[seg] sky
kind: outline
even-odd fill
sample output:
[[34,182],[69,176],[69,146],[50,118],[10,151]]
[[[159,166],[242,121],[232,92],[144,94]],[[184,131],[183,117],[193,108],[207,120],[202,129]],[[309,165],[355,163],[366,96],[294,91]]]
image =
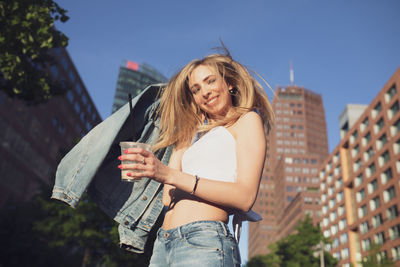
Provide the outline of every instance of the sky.
[[[102,0],[55,0],[61,7],[67,10],[70,20],[63,24],[58,22],[55,26],[70,38],[67,49],[87,89],[103,119],[110,115],[116,86],[119,68],[125,59],[140,63],[146,62],[168,77],[172,76],[190,60],[203,57],[214,52],[213,48],[220,46],[219,39],[223,41],[235,59],[263,77],[274,88],[290,84],[289,75],[290,61],[294,62],[294,85],[302,86],[322,96],[327,124],[329,151],[333,150],[340,141],[338,118],[346,104],[369,104],[393,74],[400,66],[400,0],[248,0],[214,0],[190,1],[178,0],[164,1],[149,0],[145,1],[127,0],[106,1]],[[247,260],[247,223],[240,244],[243,263]],[[265,86],[268,95],[273,99],[273,91]]]

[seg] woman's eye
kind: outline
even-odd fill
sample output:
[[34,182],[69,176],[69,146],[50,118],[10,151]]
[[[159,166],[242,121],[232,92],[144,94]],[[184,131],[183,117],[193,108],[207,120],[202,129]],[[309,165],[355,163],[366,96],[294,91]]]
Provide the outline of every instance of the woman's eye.
[[198,93],[200,89],[198,88],[194,88],[192,91],[193,94],[197,94]]
[[214,83],[216,79],[210,79],[208,82],[208,84],[210,84]]

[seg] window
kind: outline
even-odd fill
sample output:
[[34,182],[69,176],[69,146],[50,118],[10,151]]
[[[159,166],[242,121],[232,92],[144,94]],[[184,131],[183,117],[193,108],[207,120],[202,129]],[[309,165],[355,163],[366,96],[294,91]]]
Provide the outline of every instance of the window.
[[371,246],[371,242],[370,238],[368,238],[361,241],[361,246],[363,251],[366,251],[370,250]]
[[366,221],[360,224],[360,233],[363,234],[367,233],[369,230],[369,225],[368,221]]
[[400,237],[400,224],[398,224],[393,227],[389,228],[389,236],[391,240],[394,240]]
[[349,249],[347,248],[345,248],[341,250],[341,256],[343,260],[347,259],[349,256]]
[[360,150],[358,143],[352,150],[351,153],[352,151],[352,157],[355,157],[359,154]]
[[334,155],[333,160],[334,164],[335,163],[339,160],[340,156],[339,157],[339,152],[338,152]]
[[380,213],[372,217],[372,224],[374,228],[378,227],[379,226],[383,223],[383,220],[381,215]]
[[392,175],[392,170],[389,166],[389,168],[382,172],[381,175],[381,182],[383,185],[387,183],[391,178],[392,180],[393,174]]
[[378,186],[377,180],[375,178],[373,181],[368,184],[368,193],[371,194],[377,190]]
[[347,243],[348,241],[348,234],[346,233],[344,233],[340,235],[340,243],[343,244]]
[[335,221],[337,217],[336,212],[334,211],[330,213],[329,217],[331,222]]
[[56,78],[58,77],[59,71],[56,65],[52,65],[50,68],[51,74],[52,72],[53,78],[57,79]]
[[378,161],[380,166],[384,166],[390,159],[390,155],[388,150],[387,150],[379,157]]
[[338,207],[338,216],[342,216],[345,212],[345,208],[344,205],[342,205]]
[[334,191],[333,186],[332,186],[328,188],[328,196],[331,196],[332,195]]
[[356,187],[362,184],[363,180],[363,175],[361,174],[359,175],[355,178],[355,185]]
[[374,109],[372,111],[372,118],[376,118],[379,113],[381,112],[382,108],[381,102],[378,102],[377,105],[375,105]]
[[400,128],[400,119],[398,119],[390,128],[391,135],[394,136],[399,132]]
[[339,245],[339,239],[338,238],[334,238],[332,243],[332,247],[335,248],[337,248]]
[[375,233],[374,238],[375,244],[382,244],[386,241],[385,240],[384,232],[380,232],[376,234]]
[[379,132],[384,126],[384,121],[383,117],[381,118],[380,118],[378,122],[374,125],[374,128],[375,134],[379,133]]
[[356,193],[356,198],[357,202],[361,202],[365,197],[365,191],[366,190],[362,189]]
[[394,154],[395,154],[397,155],[400,151],[400,139],[396,141],[393,145],[393,150]]
[[286,189],[287,192],[292,192],[293,191],[293,187],[291,186],[287,186]]
[[343,220],[340,220],[338,224],[339,226],[339,230],[342,230],[346,227],[347,223],[346,219],[341,219]]
[[329,208],[333,208],[336,204],[336,202],[334,198],[332,199],[330,199],[329,202]]
[[369,165],[366,170],[366,176],[369,177],[375,173],[376,169],[375,164],[373,163]]
[[80,94],[81,94],[83,90],[82,89],[81,85],[78,83],[77,83],[75,88],[79,95]]
[[396,261],[400,260],[400,246],[396,246],[398,247],[394,247],[391,249],[393,260]]
[[370,206],[370,210],[373,211],[378,208],[380,207],[380,200],[379,196],[376,196],[376,197],[370,200],[369,202]]
[[387,142],[387,138],[386,134],[383,134],[376,142],[376,146],[377,150],[381,149]]
[[367,207],[368,206],[364,205],[358,208],[358,214],[359,218],[360,218],[364,217],[367,213]]
[[386,102],[390,102],[391,99],[395,96],[397,92],[395,84],[393,84],[393,86],[386,92],[385,96],[385,100]]
[[388,202],[394,198],[396,196],[394,186],[393,186],[389,188],[383,192],[383,196],[384,202]]
[[71,90],[68,90],[67,95],[67,97],[70,103],[73,103],[74,99],[74,98],[73,94]]
[[326,205],[325,204],[322,208],[322,213],[325,214],[326,214],[328,210],[328,206]]
[[304,203],[307,204],[312,204],[313,200],[312,197],[305,197],[304,199]]
[[341,192],[339,192],[336,196],[336,198],[337,202],[341,202],[343,199],[344,194],[342,190]]
[[390,207],[386,212],[387,219],[390,220],[397,218],[399,215],[399,213],[397,205],[394,205]]
[[351,144],[354,143],[355,139],[356,141],[358,137],[358,133],[357,130],[355,130],[350,137],[350,142]]
[[371,135],[369,131],[362,139],[362,143],[364,147],[365,146],[369,143],[371,139]]
[[78,113],[80,113],[80,106],[78,102],[75,102],[74,107],[75,111]]
[[331,231],[332,235],[336,235],[338,231],[338,226],[336,225],[332,225],[331,227]]
[[353,164],[353,168],[354,172],[356,172],[361,168],[362,164],[361,159],[359,159]]
[[373,148],[372,150],[372,146],[368,148],[364,153],[364,161],[366,162],[373,157],[374,153]]
[[325,190],[326,186],[326,182],[322,182],[320,185],[320,188],[322,191]]
[[360,127],[361,132],[365,130],[368,126],[369,125],[369,121],[368,117],[366,117],[361,124]]
[[390,108],[388,111],[388,115],[389,119],[391,119],[396,115],[399,110],[399,104],[397,100]]
[[293,201],[293,197],[291,196],[287,196],[287,200],[288,202],[292,202]]

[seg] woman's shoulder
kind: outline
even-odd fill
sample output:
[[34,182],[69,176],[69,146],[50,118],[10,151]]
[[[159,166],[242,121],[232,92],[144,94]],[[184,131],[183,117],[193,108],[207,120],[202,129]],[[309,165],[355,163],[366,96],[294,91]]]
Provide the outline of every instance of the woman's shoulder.
[[258,113],[254,111],[250,111],[245,113],[233,124],[231,128],[232,131],[236,137],[243,134],[244,133],[247,135],[252,132],[259,131],[263,131],[263,124],[262,119]]
[[238,120],[235,124],[235,125],[240,126],[250,126],[254,125],[254,126],[258,125],[262,125],[262,119],[258,112],[256,111],[251,111],[244,113]]

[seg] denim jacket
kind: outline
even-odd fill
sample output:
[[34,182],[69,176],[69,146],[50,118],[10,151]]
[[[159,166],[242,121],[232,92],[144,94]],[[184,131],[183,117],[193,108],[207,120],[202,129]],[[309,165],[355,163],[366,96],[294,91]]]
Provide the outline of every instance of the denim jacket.
[[[134,183],[121,182],[121,171],[117,167],[120,163],[117,158],[120,154],[119,142],[130,140],[154,144],[158,137],[158,127],[159,119],[154,115],[159,102],[157,98],[161,85],[153,85],[148,87],[139,95],[132,100],[133,110],[133,120],[130,115],[128,103],[90,131],[60,162],[57,169],[55,183],[52,194],[52,198],[63,201],[75,208],[85,191],[87,191],[90,197],[103,211],[120,224],[118,228],[121,246],[135,252],[142,253],[150,230],[154,225],[162,210],[162,185],[154,180],[146,178]],[[165,164],[168,164],[172,150],[171,146],[156,152],[156,156]]]

